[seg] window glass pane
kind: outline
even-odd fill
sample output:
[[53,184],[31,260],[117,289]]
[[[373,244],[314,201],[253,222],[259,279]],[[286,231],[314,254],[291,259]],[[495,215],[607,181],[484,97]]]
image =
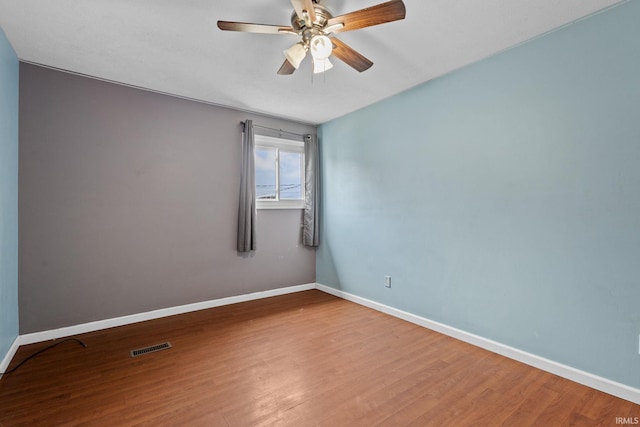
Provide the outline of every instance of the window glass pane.
[[256,174],[255,178],[256,184],[256,200],[276,200],[276,150],[268,148],[255,148],[255,168]]
[[280,200],[303,200],[302,177],[302,165],[303,153],[295,152],[280,151]]

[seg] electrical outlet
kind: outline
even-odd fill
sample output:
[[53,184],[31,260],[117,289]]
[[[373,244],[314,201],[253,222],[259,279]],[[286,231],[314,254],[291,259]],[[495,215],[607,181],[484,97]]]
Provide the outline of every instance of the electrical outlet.
[[384,283],[385,287],[390,288],[391,286],[391,276],[385,276],[384,279]]

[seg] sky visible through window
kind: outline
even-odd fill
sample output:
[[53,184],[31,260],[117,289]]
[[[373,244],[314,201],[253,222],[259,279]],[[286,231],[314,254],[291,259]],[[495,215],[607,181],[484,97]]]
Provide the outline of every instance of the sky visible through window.
[[[280,153],[280,183],[279,187],[280,195],[280,200],[302,200],[301,174],[302,168],[302,153],[296,152],[288,152],[281,149]],[[270,200],[276,198],[276,148],[257,148],[255,152],[256,188],[256,198],[259,200]]]

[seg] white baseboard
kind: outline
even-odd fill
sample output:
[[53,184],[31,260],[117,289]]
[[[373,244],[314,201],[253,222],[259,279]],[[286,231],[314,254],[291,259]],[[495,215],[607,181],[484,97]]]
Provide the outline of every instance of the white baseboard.
[[317,283],[306,284],[235,296],[178,306],[125,316],[86,323],[73,326],[21,335],[17,337],[0,364],[0,373],[5,371],[20,345],[35,343],[149,320],[216,307],[314,289],[316,289],[410,322],[474,345],[595,389],[640,405],[640,390],[527,352],[420,316]]
[[253,293],[194,303],[114,318],[97,321],[66,327],[50,330],[26,334],[19,337],[19,344],[23,345],[66,337],[79,334],[101,330],[164,317],[211,308],[270,297],[303,291],[308,290],[315,289],[315,283],[306,284],[257,292]]
[[21,343],[20,336],[17,336],[14,340],[8,351],[0,362],[0,380],[3,374],[7,369],[10,363],[18,349]]
[[640,389],[625,385],[545,358],[453,327],[401,310],[321,284],[316,284],[317,289],[344,299],[390,315],[452,337],[490,351],[518,361],[556,375],[640,405]]

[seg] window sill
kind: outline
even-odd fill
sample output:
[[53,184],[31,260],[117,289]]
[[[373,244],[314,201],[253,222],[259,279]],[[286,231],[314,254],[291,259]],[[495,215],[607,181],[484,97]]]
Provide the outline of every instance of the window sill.
[[304,210],[304,202],[298,201],[282,201],[274,202],[276,201],[271,202],[265,201],[256,201],[256,209],[258,210],[267,209],[271,210],[276,209],[293,209]]

